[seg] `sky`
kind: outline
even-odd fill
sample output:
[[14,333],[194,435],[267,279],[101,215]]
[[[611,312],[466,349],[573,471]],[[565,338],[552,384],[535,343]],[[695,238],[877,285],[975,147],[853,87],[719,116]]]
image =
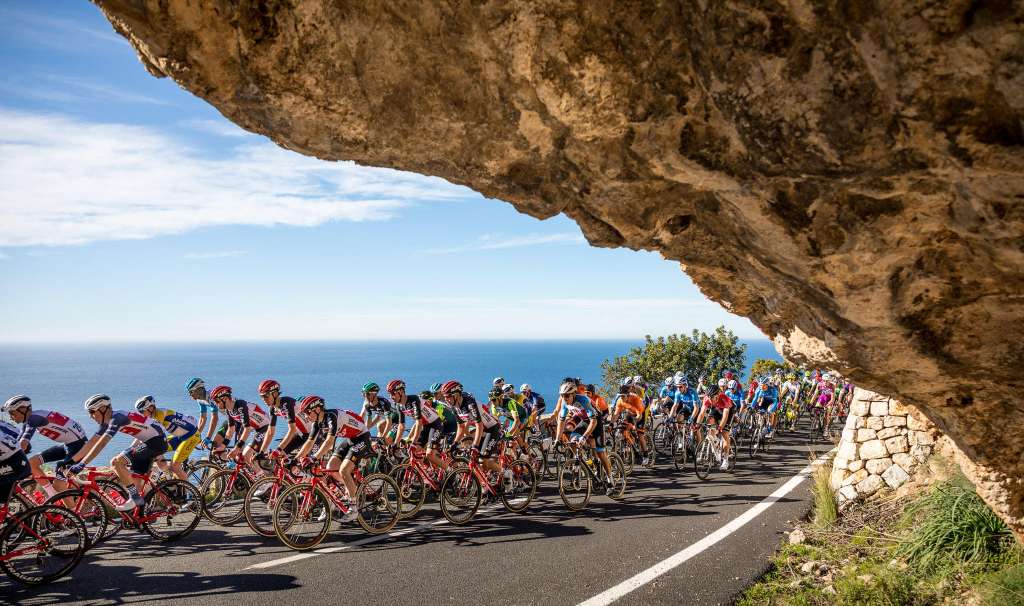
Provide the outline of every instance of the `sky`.
[[704,298],[676,264],[653,253],[588,247],[575,223],[562,215],[542,222],[517,212],[512,206],[434,177],[309,158],[281,149],[264,137],[244,131],[168,79],[155,79],[143,69],[129,43],[114,32],[97,8],[83,0],[19,1],[0,4],[0,273],[7,295],[0,298],[0,343],[397,339],[567,339],[634,338],[726,326],[743,338],[763,338],[757,327]]

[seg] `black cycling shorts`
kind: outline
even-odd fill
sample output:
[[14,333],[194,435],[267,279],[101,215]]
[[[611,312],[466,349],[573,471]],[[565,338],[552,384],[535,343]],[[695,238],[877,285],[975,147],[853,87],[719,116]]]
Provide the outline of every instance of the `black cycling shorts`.
[[30,475],[31,471],[27,456],[21,451],[16,452],[0,462],[0,504],[6,503],[10,497],[16,484]]
[[44,463],[51,463],[58,462],[71,464],[72,457],[80,451],[87,442],[84,438],[77,441],[66,444],[57,444],[39,453]]
[[425,448],[429,446],[431,448],[437,447],[444,436],[444,425],[440,420],[436,420],[432,423],[421,427],[416,442],[419,446]]
[[160,436],[156,436],[140,444],[138,444],[120,453],[129,460],[130,465],[130,469],[133,473],[143,475],[148,474],[151,469],[154,460],[168,451],[168,445],[164,437]]
[[339,441],[333,455],[343,460],[350,460],[354,463],[358,463],[362,459],[371,456],[373,452],[370,438],[370,434],[367,432],[350,439],[344,438]]
[[286,448],[280,449],[284,452],[290,455],[298,451],[305,443],[308,439],[308,435],[300,433],[294,436],[289,443]]
[[483,437],[480,444],[480,457],[487,458],[493,455],[498,446],[501,442],[502,436],[502,431],[500,425],[495,425],[489,429],[485,429]]
[[710,418],[714,419],[715,422],[720,424],[723,418],[724,414],[724,410],[714,407],[709,407],[707,413]]

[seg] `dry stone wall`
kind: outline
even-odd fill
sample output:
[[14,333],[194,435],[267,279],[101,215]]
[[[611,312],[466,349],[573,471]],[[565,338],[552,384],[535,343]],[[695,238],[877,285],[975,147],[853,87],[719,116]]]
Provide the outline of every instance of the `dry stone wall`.
[[885,487],[895,490],[908,481],[915,471],[932,453],[939,435],[938,429],[918,412],[894,399],[857,387],[833,465],[831,484],[842,506],[870,496]]

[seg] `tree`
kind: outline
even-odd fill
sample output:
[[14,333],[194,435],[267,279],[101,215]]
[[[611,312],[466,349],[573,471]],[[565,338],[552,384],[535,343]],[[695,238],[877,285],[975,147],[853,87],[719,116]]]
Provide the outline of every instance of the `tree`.
[[703,375],[710,381],[720,376],[726,370],[741,370],[745,365],[746,345],[740,344],[737,336],[723,326],[719,326],[711,335],[695,330],[689,335],[671,335],[655,339],[647,334],[644,346],[633,348],[628,354],[602,362],[602,375],[606,390],[610,393],[616,393],[623,377],[640,375],[650,384],[659,384],[667,377],[681,370],[691,385],[696,385],[699,377]]
[[785,375],[791,372],[795,372],[796,367],[790,364],[770,359],[757,359],[751,367],[750,374],[750,378],[773,374],[776,370],[781,369]]

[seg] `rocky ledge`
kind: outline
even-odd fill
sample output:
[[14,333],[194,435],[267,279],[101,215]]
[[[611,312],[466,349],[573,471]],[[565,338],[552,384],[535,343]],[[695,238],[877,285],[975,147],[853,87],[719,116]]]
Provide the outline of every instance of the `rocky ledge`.
[[437,175],[503,200],[540,219],[563,213],[576,220],[592,245],[654,250],[679,263],[707,296],[756,323],[789,357],[837,369],[857,383],[918,408],[957,444],[973,464],[973,478],[986,501],[1024,537],[1024,409],[1019,398],[1024,350],[1024,3],[1011,0],[789,1],[571,2],[556,0],[453,2],[350,2],[335,0],[239,0],[231,1],[95,0],[154,76],[169,76],[243,127],[303,154]]

